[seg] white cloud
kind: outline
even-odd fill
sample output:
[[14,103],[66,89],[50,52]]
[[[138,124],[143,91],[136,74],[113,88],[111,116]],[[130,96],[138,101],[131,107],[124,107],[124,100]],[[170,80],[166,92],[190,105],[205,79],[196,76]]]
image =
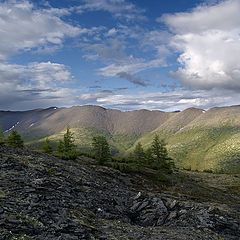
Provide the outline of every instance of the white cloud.
[[99,69],[99,74],[103,76],[109,77],[113,77],[119,75],[119,74],[125,72],[123,73],[134,74],[140,72],[147,69],[154,68],[164,65],[164,63],[162,59],[155,59],[148,61],[141,59],[134,59],[134,58],[130,56],[128,60],[129,61],[125,61],[122,63],[117,63],[111,64],[105,67]]
[[92,93],[88,93],[80,95],[79,99],[85,104],[93,104],[100,105],[104,107],[115,108],[124,110],[139,109],[146,109],[170,111],[181,110],[191,107],[201,108],[206,109],[219,105],[223,106],[227,103],[230,104],[237,100],[240,101],[240,96],[233,92],[228,92],[228,97],[227,94],[220,91],[211,92],[203,90],[192,91],[186,90],[178,90],[180,91],[162,92],[152,92],[124,93],[113,92],[109,91]]
[[113,15],[116,18],[121,18],[127,20],[127,21],[132,20],[140,19],[143,20],[147,18],[141,14],[145,11],[143,10],[138,8],[133,4],[125,0],[99,0],[95,1],[91,0],[82,0],[83,4],[78,7],[78,12],[81,13],[87,11],[106,11]]
[[21,50],[27,51],[35,48],[39,48],[41,49],[62,44],[65,37],[73,37],[79,34],[87,32],[87,29],[82,29],[78,27],[75,27],[61,20],[60,16],[71,13],[66,9],[56,9],[52,8],[46,9],[36,9],[33,4],[28,1],[8,1],[0,3],[0,33],[1,37],[0,44],[0,60],[5,59],[11,55],[15,54]]
[[165,15],[158,20],[163,22],[167,25],[174,35],[171,41],[170,46],[175,49],[180,53],[178,60],[182,66],[175,72],[170,72],[170,76],[177,78],[184,84],[193,88],[202,89],[232,89],[238,91],[240,90],[240,14],[240,0],[227,0],[214,5],[208,6],[206,5],[197,7],[190,12]]
[[17,109],[19,106],[19,109],[27,109],[27,107],[33,108],[34,107],[48,106],[52,104],[56,106],[56,103],[62,104],[66,104],[65,101],[69,104],[73,102],[75,90],[73,90],[66,86],[72,82],[73,78],[71,74],[66,66],[61,64],[47,62],[35,63],[31,63],[25,66],[23,65],[15,65],[4,63],[0,63],[0,107],[6,109],[6,108]]
[[109,30],[106,35],[107,36],[109,37],[110,35],[110,37],[115,35],[117,32],[118,31],[114,28],[113,28]]

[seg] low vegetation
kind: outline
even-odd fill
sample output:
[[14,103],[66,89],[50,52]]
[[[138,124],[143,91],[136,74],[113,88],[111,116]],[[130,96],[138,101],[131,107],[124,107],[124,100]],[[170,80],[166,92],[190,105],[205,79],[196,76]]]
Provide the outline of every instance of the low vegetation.
[[145,150],[142,146],[141,142],[138,142],[133,151],[133,152],[130,153],[128,157],[122,158],[113,158],[113,161],[112,166],[117,169],[123,172],[128,172],[135,171],[140,172],[147,168],[157,170],[161,173],[171,173],[175,166],[174,165],[173,159],[172,159],[168,156],[168,152],[164,140],[160,139],[158,135],[155,135],[155,136],[150,146],[150,147]]

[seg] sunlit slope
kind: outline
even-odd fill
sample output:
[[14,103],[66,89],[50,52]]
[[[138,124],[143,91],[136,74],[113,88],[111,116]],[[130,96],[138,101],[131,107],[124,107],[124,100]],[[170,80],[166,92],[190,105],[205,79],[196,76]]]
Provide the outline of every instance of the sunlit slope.
[[[123,111],[108,109],[96,106],[75,106],[77,107],[65,108],[57,108],[34,110],[31,115],[29,112],[21,112],[18,114],[15,112],[2,112],[2,122],[7,118],[8,125],[7,126],[3,124],[5,132],[13,126],[21,133],[27,143],[35,145],[41,145],[45,137],[49,137],[49,139],[56,143],[62,136],[67,127],[70,126],[77,144],[80,149],[89,149],[91,143],[92,137],[97,134],[101,134],[105,135],[112,146],[114,153],[122,153],[132,146],[138,138],[147,133],[152,131],[163,124],[167,120],[175,113],[168,113],[160,111],[150,111],[146,110],[130,111]],[[11,123],[9,120],[11,115]]]
[[102,134],[106,136],[113,150],[113,153],[122,155],[133,150],[136,143],[140,141],[146,149],[151,143],[154,134],[158,134],[165,139],[168,144],[169,153],[175,160],[177,166],[179,167],[196,170],[217,170],[240,171],[240,112],[240,106],[213,108],[207,111],[200,109],[190,108],[178,113],[170,113],[159,111],[138,110],[136,111],[122,111],[104,108],[96,106],[76,106],[69,108],[58,108],[38,109],[30,111],[20,112],[16,112],[0,111],[0,124],[7,135],[10,129],[17,129],[24,138],[25,142],[36,146],[40,146],[47,136],[56,145],[58,141],[63,135],[69,125],[79,149],[86,150],[90,150],[92,137],[98,134]]
[[240,105],[231,107],[213,108],[205,112],[205,111],[198,109],[188,109],[172,117],[156,130],[144,136],[138,140],[142,142],[144,146],[148,147],[155,133],[159,134],[163,138],[167,141],[170,154],[175,160],[178,167],[196,170],[214,170],[214,171],[223,169],[232,172],[240,172]]

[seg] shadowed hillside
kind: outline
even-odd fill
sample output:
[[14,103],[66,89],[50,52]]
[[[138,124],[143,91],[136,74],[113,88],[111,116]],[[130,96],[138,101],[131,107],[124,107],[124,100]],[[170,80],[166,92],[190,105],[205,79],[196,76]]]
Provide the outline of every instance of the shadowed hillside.
[[49,137],[53,145],[57,143],[58,139],[62,137],[67,126],[70,126],[79,149],[88,151],[93,136],[100,134],[105,135],[112,148],[114,154],[122,155],[127,154],[132,150],[137,142],[141,142],[146,149],[151,142],[155,134],[158,134],[167,141],[170,156],[174,158],[177,167],[195,170],[206,170],[236,172],[240,172],[240,106],[213,108],[206,111],[201,109],[191,108],[185,110],[181,112],[169,112],[143,110],[131,111],[122,111],[104,108],[96,106],[76,106],[69,108],[58,108],[38,109],[30,111],[18,112],[0,111],[0,124],[7,135],[11,129],[17,129],[22,135],[27,143],[36,146],[41,145],[45,137]]
[[78,106],[80,107],[62,108],[52,108],[44,110],[37,110],[22,112],[1,112],[0,118],[0,122],[6,134],[13,127],[19,131],[27,142],[33,144],[37,144],[42,141],[46,137],[50,137],[51,140],[56,141],[61,137],[67,126],[71,126],[72,130],[75,134],[76,142],[80,148],[88,149],[93,135],[102,134],[106,135],[112,146],[114,146],[117,151],[123,152],[133,145],[137,139],[148,132],[152,131],[163,124],[168,119],[174,114],[160,111],[149,111],[147,110],[131,111],[122,112],[118,110],[107,109],[96,106]]

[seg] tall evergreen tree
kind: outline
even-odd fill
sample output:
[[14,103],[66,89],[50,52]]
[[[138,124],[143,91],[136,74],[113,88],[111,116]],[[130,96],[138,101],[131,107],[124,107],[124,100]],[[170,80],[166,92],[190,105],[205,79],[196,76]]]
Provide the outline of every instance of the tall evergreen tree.
[[22,147],[20,148],[24,147],[24,142],[21,136],[17,131],[18,130],[12,130],[7,139],[6,138],[6,143],[9,145],[16,147]]
[[152,148],[150,147],[146,149],[148,150],[145,151],[145,160],[147,165],[151,165],[153,162],[153,155]]
[[111,157],[110,148],[105,136],[97,135],[99,136],[95,136],[92,138],[92,142],[93,150],[95,153],[96,158],[100,165],[101,164],[102,164]]
[[168,163],[169,159],[165,141],[161,139],[160,141],[158,134],[157,136],[157,133],[154,137],[151,147],[152,152],[153,156],[153,161],[154,159],[155,164],[157,164],[159,168],[169,168],[169,164]]

